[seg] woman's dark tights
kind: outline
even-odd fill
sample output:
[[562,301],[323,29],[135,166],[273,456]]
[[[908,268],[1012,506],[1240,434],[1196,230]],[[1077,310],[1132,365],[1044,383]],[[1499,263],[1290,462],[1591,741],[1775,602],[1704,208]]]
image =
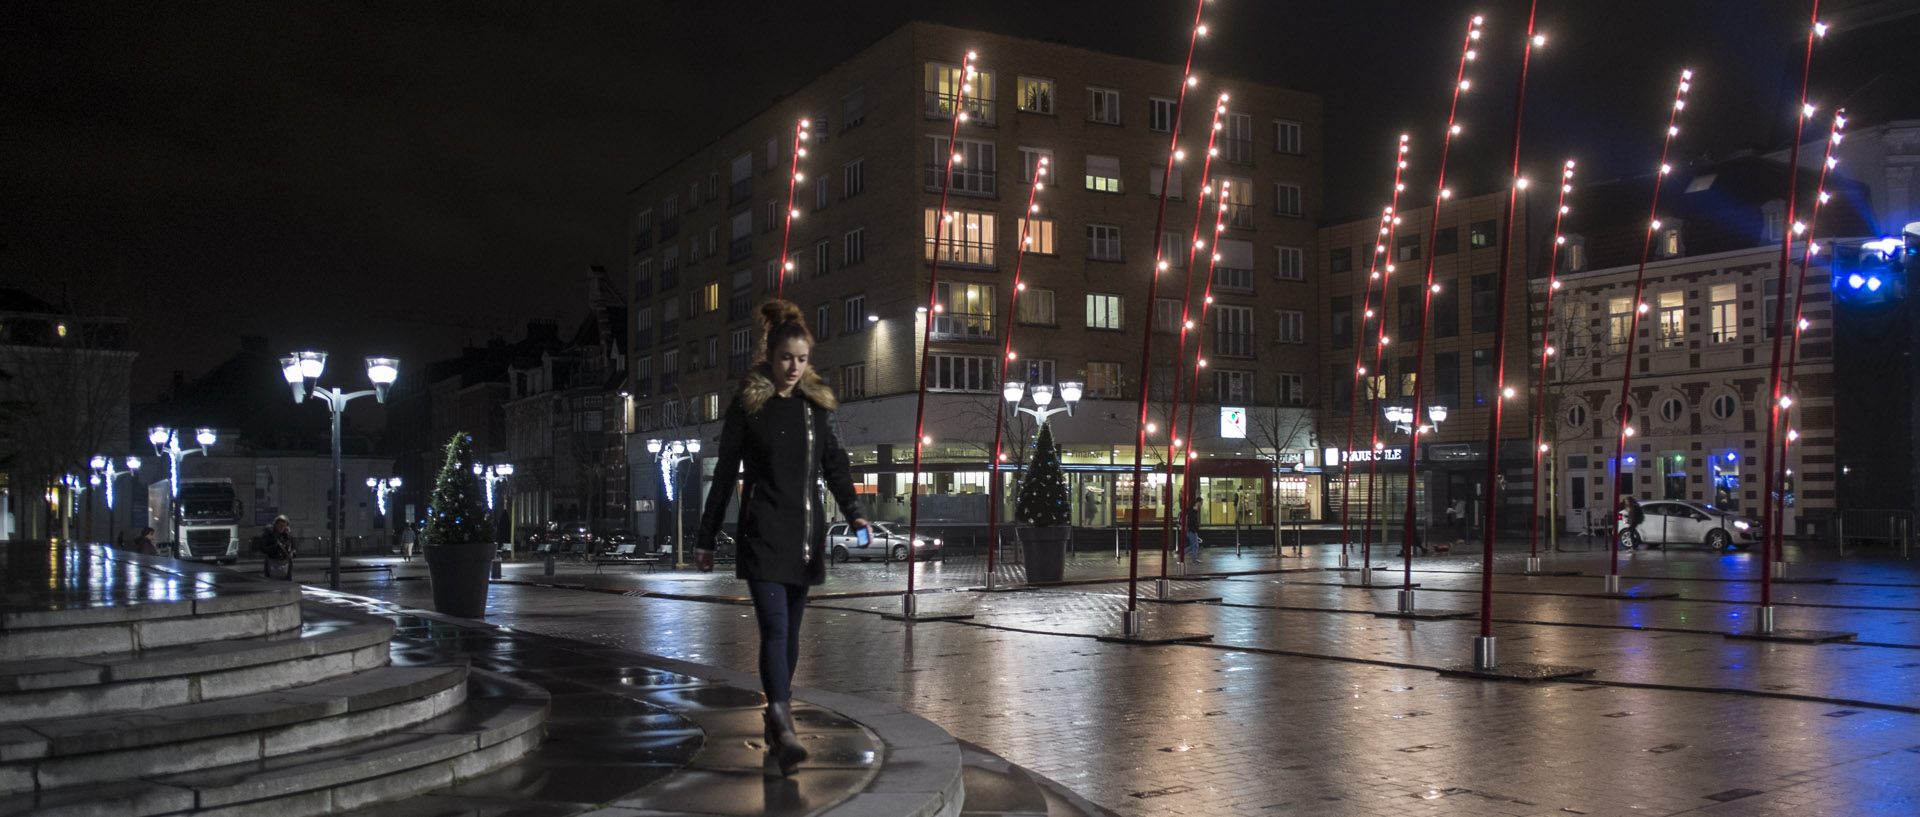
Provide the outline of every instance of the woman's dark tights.
[[759,670],[764,692],[769,703],[781,703],[790,700],[792,679],[799,656],[799,634],[809,589],[802,585],[787,585],[775,582],[753,580],[748,582],[760,634]]

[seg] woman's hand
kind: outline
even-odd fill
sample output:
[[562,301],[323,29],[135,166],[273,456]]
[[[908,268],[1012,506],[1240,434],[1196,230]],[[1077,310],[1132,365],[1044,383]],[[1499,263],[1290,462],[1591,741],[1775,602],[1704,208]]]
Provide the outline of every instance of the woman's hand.
[[695,563],[696,567],[700,572],[707,573],[712,572],[714,565],[714,550],[695,549]]

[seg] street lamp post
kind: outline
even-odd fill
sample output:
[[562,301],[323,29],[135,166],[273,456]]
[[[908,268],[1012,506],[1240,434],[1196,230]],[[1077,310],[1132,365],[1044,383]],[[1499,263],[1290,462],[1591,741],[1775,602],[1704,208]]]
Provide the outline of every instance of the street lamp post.
[[[495,506],[495,484],[504,481],[514,473],[514,467],[508,463],[483,465],[477,462],[472,467],[472,471],[483,483],[485,487],[490,526],[498,522],[492,517]],[[509,529],[508,542],[509,558],[512,558],[512,535]]]
[[[1418,434],[1434,431],[1449,417],[1449,409],[1445,404],[1433,403],[1425,406],[1428,423],[1416,424],[1416,409],[1407,405],[1389,405],[1382,407],[1386,418],[1397,430],[1409,434],[1416,443]],[[1403,570],[1403,587],[1398,592],[1398,610],[1402,613],[1413,613],[1417,607],[1411,576],[1411,560],[1413,553],[1411,527],[1417,523],[1417,511],[1413,506],[1414,487],[1409,483],[1409,502],[1405,517],[1408,530],[1404,533],[1402,546]],[[1371,566],[1363,565],[1362,586],[1371,586]],[[1417,460],[1419,453],[1416,445],[1410,445],[1405,457],[1412,461]],[[1374,457],[1375,475],[1380,457],[1377,450]]]
[[129,476],[137,473],[141,463],[139,458],[130,455],[124,459],[125,470],[118,469],[114,460],[103,455],[96,455],[89,463],[91,469],[95,472],[94,479],[99,481],[104,490],[104,496],[109,518],[109,532],[108,541],[114,541],[116,523],[113,512],[114,506],[114,483],[119,476]]
[[[402,486],[403,482],[400,476],[394,476],[384,480],[377,477],[368,477],[365,482],[366,486],[374,491],[376,496],[376,506],[379,514],[383,520],[387,517],[387,496]],[[390,524],[387,528],[391,534]]]
[[[1051,416],[1062,413],[1072,416],[1072,410],[1083,394],[1083,383],[1076,381],[1064,381],[1058,385],[1058,394],[1062,399],[1062,405],[1057,408],[1050,407],[1057,389],[1051,384],[1033,384],[1030,389],[1024,381],[1009,379],[1003,385],[1002,394],[1009,408],[1015,412],[1027,414],[1035,419],[1037,425],[1044,425]],[[988,590],[994,589],[994,563],[999,541],[999,507],[994,507],[989,514],[990,523],[987,574],[986,578]],[[991,474],[996,498],[1000,479],[1000,462],[994,461]],[[1020,405],[1024,397],[1034,404],[1032,408]]]
[[[676,497],[674,473],[675,468],[681,463],[693,460],[700,450],[702,444],[696,439],[669,441],[664,442],[658,439],[649,439],[647,445],[648,452],[654,456],[660,464],[666,500],[674,504],[675,527],[674,546],[674,562],[676,567],[683,565],[683,526],[684,518],[680,504]],[[735,474],[721,475],[716,474],[716,478],[738,479]]]
[[283,376],[290,387],[296,404],[304,402],[309,393],[325,401],[331,415],[332,498],[333,506],[330,522],[329,587],[338,590],[340,579],[340,532],[344,522],[344,485],[342,477],[340,436],[342,412],[353,399],[371,395],[384,404],[391,386],[397,379],[399,360],[391,357],[366,357],[367,376],[374,386],[371,390],[345,392],[337,388],[321,388],[315,383],[324,370],[328,353],[317,351],[301,351],[282,358]]
[[[179,494],[180,462],[184,457],[194,454],[208,455],[218,436],[213,429],[203,427],[196,430],[194,440],[199,443],[199,448],[182,448],[179,431],[163,426],[156,426],[149,431],[148,439],[153,446],[157,456],[165,457],[169,463],[169,496],[176,499]],[[182,553],[179,537],[179,509],[170,503],[168,510],[169,537],[177,555]]]

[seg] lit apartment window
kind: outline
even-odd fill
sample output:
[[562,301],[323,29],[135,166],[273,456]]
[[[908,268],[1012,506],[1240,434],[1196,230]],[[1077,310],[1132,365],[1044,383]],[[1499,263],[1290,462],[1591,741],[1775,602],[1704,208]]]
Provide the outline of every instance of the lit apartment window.
[[1226,220],[1228,226],[1236,228],[1252,228],[1254,199],[1251,180],[1243,178],[1228,178],[1224,180],[1232,183],[1224,187],[1225,203],[1227,207]]
[[1585,251],[1585,237],[1577,234],[1569,234],[1564,236],[1565,241],[1560,250],[1561,263],[1559,271],[1568,273],[1583,271],[1587,266],[1587,255]]
[[1300,217],[1304,216],[1303,195],[1303,189],[1301,185],[1281,182],[1276,182],[1275,187],[1275,198],[1274,211],[1276,215],[1294,217]]
[[1088,363],[1085,390],[1086,396],[1097,398],[1117,398],[1123,395],[1122,363],[1095,361]]
[[979,392],[998,391],[1000,386],[996,382],[995,357],[935,354],[929,358],[928,385],[929,390]]
[[1685,321],[1684,292],[1676,290],[1659,294],[1658,298],[1660,341],[1661,348],[1679,348],[1685,345]]
[[948,221],[943,226],[937,209],[927,208],[924,212],[925,259],[934,259],[937,230],[941,262],[993,267],[995,263],[995,237],[997,216],[992,213],[957,211],[949,213]]
[[1019,227],[1025,236],[1027,252],[1032,254],[1057,255],[1056,240],[1056,222],[1051,219],[1019,219]]
[[848,198],[864,192],[864,158],[851,161],[843,167],[843,198]]
[[1302,142],[1302,125],[1298,122],[1283,120],[1273,120],[1274,134],[1274,149],[1276,153],[1289,154],[1299,154],[1303,153]]
[[860,399],[866,397],[866,366],[864,362],[843,366],[841,370],[840,385],[840,398],[845,399]]
[[1056,294],[1052,289],[1039,289],[1031,287],[1021,293],[1018,300],[1018,318],[1021,323],[1030,325],[1051,326],[1057,325]]
[[1711,341],[1715,343],[1735,342],[1739,335],[1738,284],[1717,284],[1710,288],[1709,324]]
[[706,314],[719,310],[720,290],[720,284],[716,282],[710,282],[697,289],[695,298],[698,309],[692,314]]
[[1019,181],[1024,184],[1030,184],[1034,182],[1038,175],[1036,171],[1042,159],[1046,160],[1049,166],[1048,176],[1053,176],[1052,163],[1052,152],[1049,148],[1019,147],[1021,161]]
[[1305,343],[1304,322],[1304,311],[1280,309],[1273,312],[1276,326],[1276,341],[1283,343]]
[[1027,77],[1019,77],[1017,81],[1018,104],[1019,111],[1050,115],[1054,113],[1053,101],[1054,82],[1050,79]]
[[1497,230],[1495,221],[1491,220],[1475,221],[1470,226],[1470,246],[1474,249],[1492,248],[1497,244]]
[[1251,116],[1246,114],[1231,113],[1226,116],[1225,129],[1221,143],[1222,155],[1226,161],[1239,164],[1252,164],[1253,146],[1253,137]]
[[1121,125],[1119,91],[1112,89],[1088,87],[1088,121],[1114,125]]
[[844,234],[843,247],[843,266],[849,266],[862,262],[864,258],[864,228],[856,228]]
[[1252,325],[1252,307],[1218,306],[1215,310],[1215,353],[1223,357],[1249,358],[1254,356],[1254,331]]
[[1121,261],[1120,227],[1113,225],[1089,224],[1087,228],[1087,239],[1088,243],[1087,258],[1091,260]]
[[1150,97],[1149,102],[1149,129],[1156,132],[1170,133],[1174,130],[1176,108],[1177,104],[1176,100],[1154,97]]
[[983,340],[995,337],[994,316],[994,286],[989,284],[955,283],[942,281],[937,285],[936,302],[940,309],[933,314],[932,336],[942,340]]
[[843,301],[843,319],[842,334],[853,334],[864,330],[869,323],[864,294],[846,297]]
[[957,110],[966,112],[970,118],[984,124],[992,124],[994,120],[994,85],[992,72],[977,72],[970,78],[963,78],[961,67],[937,63],[929,63],[926,68],[927,115],[931,117],[952,117]]
[[1275,246],[1276,260],[1275,279],[1297,281],[1304,280],[1304,251],[1301,247],[1281,246]]
[[1622,351],[1627,348],[1633,321],[1633,302],[1631,298],[1623,297],[1609,299],[1608,345],[1612,351]]
[[1120,171],[1120,162],[1118,157],[1106,155],[1087,155],[1086,160],[1085,189],[1102,192],[1113,193],[1122,193]]
[[1119,330],[1122,325],[1122,299],[1118,294],[1088,293],[1086,297],[1087,327],[1094,329]]
[[951,160],[951,192],[958,194],[990,196],[996,192],[996,163],[995,146],[992,142],[966,139],[957,140],[958,150],[950,150],[949,136],[930,134],[928,162],[923,173],[925,187],[930,191],[940,191],[942,176]]

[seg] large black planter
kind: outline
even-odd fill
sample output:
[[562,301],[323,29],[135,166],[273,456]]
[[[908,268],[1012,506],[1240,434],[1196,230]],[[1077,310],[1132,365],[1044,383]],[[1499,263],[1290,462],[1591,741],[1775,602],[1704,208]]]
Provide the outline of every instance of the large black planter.
[[1072,529],[1066,526],[1044,527],[1022,527],[1019,532],[1028,583],[1059,582],[1063,580],[1067,545]]
[[459,544],[432,544],[424,549],[430,575],[434,609],[445,614],[469,618],[484,617],[489,588],[489,571],[498,545],[488,542]]

